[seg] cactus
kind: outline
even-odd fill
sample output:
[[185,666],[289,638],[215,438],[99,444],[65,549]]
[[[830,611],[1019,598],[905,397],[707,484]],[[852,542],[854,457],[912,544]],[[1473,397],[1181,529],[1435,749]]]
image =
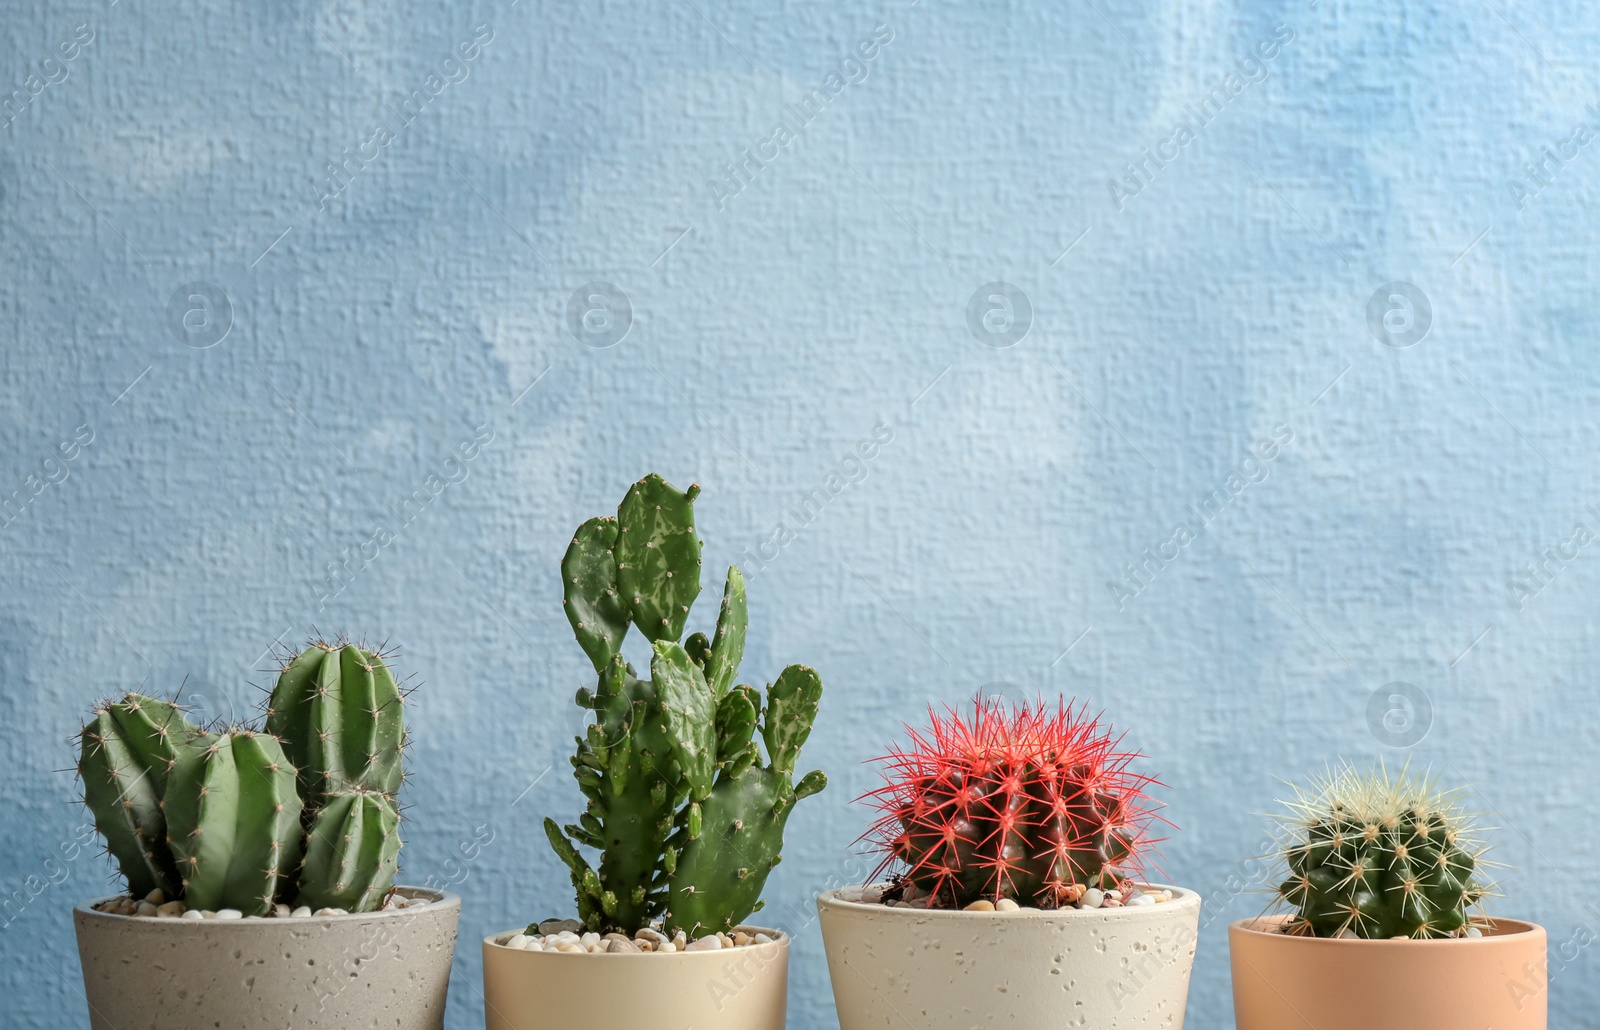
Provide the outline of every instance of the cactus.
[[[571,873],[580,919],[590,930],[636,931],[656,920],[698,934],[732,927],[759,907],[761,890],[781,851],[784,827],[796,801],[821,790],[827,781],[819,771],[793,782],[794,763],[816,714],[822,686],[814,671],[791,666],[770,689],[764,724],[762,693],[749,686],[733,687],[744,652],[747,612],[744,579],[736,566],[729,568],[713,639],[698,631],[679,643],[700,587],[701,543],[695,532],[693,506],[699,487],[680,492],[653,474],[633,485],[614,519],[594,518],[580,526],[562,562],[564,605],[575,635],[600,677],[596,688],[579,690],[578,704],[595,712],[595,721],[579,739],[571,765],[588,805],[578,823],[561,827],[548,818],[544,825],[552,847]],[[640,680],[619,652],[630,624],[652,642],[651,679]],[[769,752],[766,765],[753,738],[759,724]],[[592,864],[579,848],[599,850],[598,865]]]
[[1047,910],[1072,902],[1088,886],[1111,887],[1141,875],[1152,843],[1147,830],[1154,816],[1144,791],[1157,782],[1128,768],[1139,755],[1118,750],[1119,740],[1082,709],[1063,701],[1052,711],[1041,703],[1011,708],[998,698],[976,700],[970,719],[949,708],[943,715],[930,710],[931,730],[909,729],[912,745],[885,755],[887,785],[864,796],[881,814],[865,838],[886,858],[877,873],[899,866],[900,880],[930,897],[933,907],[963,908],[977,901],[1008,899]]
[[276,903],[299,899],[303,904],[362,912],[379,908],[392,888],[400,845],[396,796],[403,779],[402,759],[405,737],[401,692],[381,655],[357,645],[314,642],[286,663],[268,703],[265,731],[237,727],[212,736],[191,725],[175,704],[130,694],[117,703],[99,706],[81,734],[79,767],[86,801],[135,898],[157,889],[195,909],[235,908],[248,915],[266,914]]
[[814,669],[790,665],[769,689],[761,731],[771,761],[764,767],[752,739],[759,714],[759,694],[748,686],[729,692],[717,707],[713,724],[718,760],[717,780],[702,803],[693,800],[670,845],[678,853],[671,861],[668,927],[694,936],[730,930],[760,906],[760,897],[771,870],[781,861],[781,849],[787,820],[796,802],[824,789],[827,777],[818,769],[796,784],[793,779],[794,760],[814,723],[822,688]]
[[400,819],[392,801],[383,793],[360,789],[328,797],[315,815],[307,835],[303,862],[300,868],[299,903],[313,908],[336,907],[359,913],[376,909],[392,889],[401,843],[398,828]]
[[194,909],[234,908],[247,915],[265,915],[277,901],[293,895],[294,873],[302,854],[301,799],[296,788],[295,772],[278,741],[270,735],[234,729],[182,750],[172,770],[163,801],[168,823],[168,840],[182,881],[184,901]]
[[190,724],[176,705],[129,692],[120,701],[100,706],[81,733],[78,768],[87,802],[97,827],[136,897],[157,889],[176,895],[181,882],[167,842],[166,819],[160,803],[180,749],[204,736],[202,731]]
[[1306,936],[1376,938],[1436,938],[1462,935],[1469,929],[1470,912],[1491,890],[1475,879],[1487,850],[1471,818],[1459,806],[1462,790],[1439,790],[1436,780],[1411,774],[1408,768],[1393,776],[1382,765],[1364,772],[1346,765],[1328,773],[1308,789],[1297,787],[1278,829],[1279,854],[1285,878],[1277,890],[1278,901],[1294,910],[1284,932]]
[[289,757],[299,772],[300,788],[308,804],[319,805],[325,797],[353,790],[371,790],[395,797],[402,781],[405,740],[402,694],[381,655],[350,643],[331,644],[317,641],[286,663],[268,701],[266,729],[284,742]]

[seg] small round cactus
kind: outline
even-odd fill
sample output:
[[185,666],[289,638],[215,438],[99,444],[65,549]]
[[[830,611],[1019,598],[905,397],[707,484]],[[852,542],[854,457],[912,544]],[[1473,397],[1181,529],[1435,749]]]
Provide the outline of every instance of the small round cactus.
[[927,731],[910,730],[911,746],[884,756],[887,785],[863,797],[883,814],[864,838],[886,857],[878,872],[900,867],[900,881],[931,897],[934,907],[964,908],[975,901],[1009,899],[1049,910],[1072,902],[1086,886],[1112,887],[1141,874],[1153,843],[1147,831],[1156,817],[1144,791],[1157,781],[1128,768],[1138,754],[1120,750],[1120,740],[1083,709],[1062,700],[1053,710],[1040,703],[1011,707],[999,699],[979,699],[968,718],[949,708],[943,715],[930,710],[931,726]]
[[1346,765],[1330,771],[1307,788],[1295,787],[1295,798],[1286,802],[1277,837],[1284,878],[1276,892],[1278,901],[1294,910],[1283,932],[1307,936],[1383,939],[1399,937],[1427,939],[1462,935],[1469,927],[1469,912],[1491,889],[1473,877],[1484,865],[1485,846],[1470,816],[1459,807],[1463,789],[1440,790],[1434,778],[1412,774],[1408,768],[1394,775],[1381,765],[1363,771]]

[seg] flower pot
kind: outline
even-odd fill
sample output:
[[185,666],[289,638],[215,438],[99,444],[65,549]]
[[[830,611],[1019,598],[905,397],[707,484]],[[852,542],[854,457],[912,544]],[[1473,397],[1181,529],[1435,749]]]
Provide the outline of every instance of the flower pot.
[[1506,919],[1491,920],[1482,938],[1430,940],[1334,939],[1288,936],[1263,929],[1283,923],[1287,915],[1238,921],[1228,927],[1237,1030],[1282,1030],[1311,1023],[1319,1030],[1472,1030],[1489,1026],[1497,1030],[1545,1030],[1547,1007],[1545,984],[1546,932],[1536,924]]
[[281,1030],[288,1026],[301,1030],[438,1030],[442,1027],[460,907],[458,895],[412,888],[398,888],[402,896],[433,898],[427,906],[353,915],[200,920],[113,915],[94,910],[91,903],[76,907],[74,918],[92,1030]]
[[631,954],[571,954],[517,950],[501,943],[519,931],[510,930],[483,939],[485,1018],[486,1030],[619,1030],[644,1027],[691,1028],[695,1030],[784,1030],[787,995],[788,936],[772,929],[740,927],[748,933],[766,933],[773,942],[717,951]]
[[1174,888],[1171,902],[1139,907],[983,912],[928,910],[859,902],[865,888],[844,888],[820,894],[818,906],[841,1030],[915,1027],[919,1030],[990,1030],[1010,1026],[1041,1030],[1092,1027],[1099,1030],[1182,1027],[1202,901],[1196,892]]

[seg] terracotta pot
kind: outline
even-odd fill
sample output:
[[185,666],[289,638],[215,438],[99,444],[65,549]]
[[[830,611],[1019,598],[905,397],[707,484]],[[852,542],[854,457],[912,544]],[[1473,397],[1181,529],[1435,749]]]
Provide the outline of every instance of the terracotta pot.
[[75,908],[74,919],[92,1030],[323,1030],[441,1030],[461,900],[456,894],[401,887],[402,896],[433,898],[428,906],[356,915],[201,921],[114,915],[95,911],[90,903]]
[[1289,936],[1261,929],[1283,923],[1287,915],[1235,922],[1228,928],[1237,1030],[1276,1030],[1309,1025],[1325,1030],[1546,1030],[1547,1003],[1545,984],[1546,931],[1533,923],[1494,919],[1482,938],[1425,941],[1329,939]]
[[921,1030],[995,1030],[1012,1025],[1030,1030],[1180,1028],[1183,1024],[1201,901],[1198,893],[1173,887],[1174,900],[1150,906],[1101,909],[1023,910],[1001,913],[924,910],[859,902],[865,887],[824,892],[817,901],[841,1030],[878,1030],[911,1027]]
[[573,954],[525,951],[506,947],[501,943],[520,930],[506,931],[483,939],[485,1022],[487,1030],[620,1030],[650,1027],[702,1030],[784,1030],[787,995],[788,937],[775,929],[739,927],[747,933],[766,933],[774,942],[727,950],[662,954]]

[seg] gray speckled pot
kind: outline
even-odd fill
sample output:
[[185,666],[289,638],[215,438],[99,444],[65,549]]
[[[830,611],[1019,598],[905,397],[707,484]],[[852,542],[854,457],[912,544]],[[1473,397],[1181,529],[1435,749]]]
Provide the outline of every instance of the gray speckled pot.
[[1150,906],[1084,910],[985,912],[925,910],[860,903],[862,888],[844,888],[818,896],[820,919],[841,1030],[995,1030],[999,1028],[1125,1030],[1180,1030],[1183,1024],[1201,900],[1197,893],[1175,887],[1173,901]]
[[112,915],[92,910],[93,901],[73,910],[92,1030],[363,1030],[441,1030],[460,909],[459,895],[401,887],[402,896],[435,898],[433,903],[421,908],[343,916],[200,921]]

